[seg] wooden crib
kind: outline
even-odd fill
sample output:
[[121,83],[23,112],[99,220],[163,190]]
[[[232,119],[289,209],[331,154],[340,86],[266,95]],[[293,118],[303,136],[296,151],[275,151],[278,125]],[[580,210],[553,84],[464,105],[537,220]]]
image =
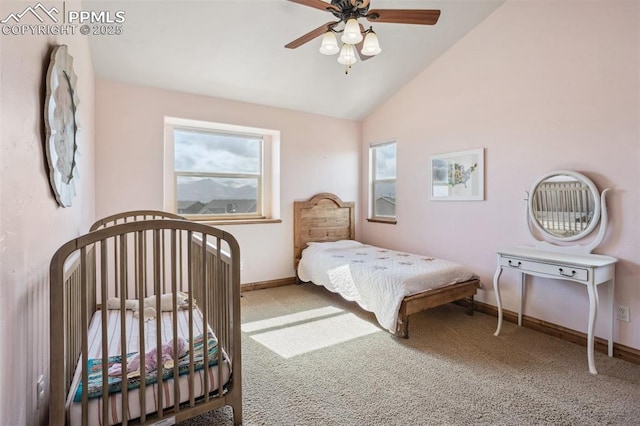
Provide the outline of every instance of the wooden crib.
[[[233,236],[216,228],[184,220],[176,215],[155,211],[134,211],[108,217],[93,225],[90,232],[72,240],[60,247],[51,259],[50,274],[50,425],[172,424],[227,405],[232,406],[235,425],[242,422],[240,310],[240,248]],[[112,373],[112,367],[121,367],[122,374]],[[129,371],[137,361],[140,365],[137,370]]]

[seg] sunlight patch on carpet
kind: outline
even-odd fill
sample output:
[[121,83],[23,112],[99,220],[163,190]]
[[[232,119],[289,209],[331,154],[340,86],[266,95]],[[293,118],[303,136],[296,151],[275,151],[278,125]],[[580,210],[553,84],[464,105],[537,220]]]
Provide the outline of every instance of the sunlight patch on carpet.
[[242,324],[240,329],[244,332],[248,333],[293,324],[298,322],[311,320],[317,318],[324,317],[344,312],[343,310],[332,306],[328,306],[322,308],[303,311],[293,314],[276,317]]
[[[378,332],[383,331],[373,324],[358,317],[351,313],[336,313],[344,311],[336,308],[331,307],[301,312],[296,314],[245,324],[241,327],[244,332],[249,332],[271,328],[269,331],[259,332],[250,336],[254,340],[286,359],[325,348],[351,340]],[[290,320],[289,325],[284,322],[286,317]],[[261,328],[257,328],[256,323],[262,323]],[[306,313],[308,318],[302,319]],[[323,315],[319,313],[325,310]],[[267,325],[271,321],[271,325]]]

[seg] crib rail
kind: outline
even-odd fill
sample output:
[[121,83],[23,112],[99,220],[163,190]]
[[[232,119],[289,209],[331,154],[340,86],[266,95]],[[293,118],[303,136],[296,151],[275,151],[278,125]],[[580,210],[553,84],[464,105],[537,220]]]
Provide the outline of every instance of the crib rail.
[[109,226],[125,223],[134,222],[142,220],[163,219],[177,219],[188,220],[184,217],[173,213],[156,210],[133,210],[135,211],[122,212],[109,216],[97,221],[91,226],[90,231],[92,231]]
[[[173,381],[173,389],[165,395],[165,379],[162,374],[157,374],[158,385],[153,390],[161,403],[147,408],[147,375],[140,374],[139,399],[139,418],[131,423],[126,413],[130,413],[129,398],[129,379],[123,374],[120,398],[110,396],[107,382],[102,383],[100,424],[112,424],[112,409],[120,410],[123,425],[145,423],[171,417],[177,421],[226,405],[232,405],[236,424],[241,422],[240,300],[239,247],[233,236],[218,229],[188,221],[167,218],[118,223],[110,217],[96,223],[94,231],[71,241],[57,251],[51,262],[51,340],[50,425],[60,425],[66,422],[65,400],[71,390],[76,364],[82,365],[82,416],[80,424],[86,425],[90,423],[87,407],[89,400],[89,374],[86,367],[89,361],[89,343],[87,333],[92,316],[100,310],[102,348],[107,348],[107,318],[106,301],[114,297],[119,297],[120,351],[123,372],[127,370],[127,333],[125,316],[128,299],[133,299],[140,314],[151,305],[155,310],[156,341],[145,347],[144,337],[137,341],[139,354],[162,349],[162,324],[160,313],[168,300],[172,314],[173,353],[178,353],[177,318],[178,293],[182,292],[188,295],[189,362],[187,398],[177,379]],[[217,380],[213,379],[213,368],[210,364],[208,338],[203,339],[203,364],[204,390],[201,397],[195,387],[196,362],[194,358],[195,322],[194,308],[202,312],[203,330],[210,329],[218,339],[218,349],[214,356],[217,362]],[[223,375],[224,353],[228,356],[231,366],[231,378],[226,384]],[[102,378],[108,376],[109,354],[104,350],[101,359]],[[145,332],[145,321],[138,321],[138,335],[143,336]],[[179,377],[178,362],[173,365],[173,377]],[[146,361],[141,357],[140,372],[146,371]]]

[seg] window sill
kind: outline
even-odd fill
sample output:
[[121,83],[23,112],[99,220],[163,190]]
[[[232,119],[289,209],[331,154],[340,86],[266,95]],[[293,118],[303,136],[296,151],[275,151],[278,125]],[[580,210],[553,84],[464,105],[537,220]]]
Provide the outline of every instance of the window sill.
[[200,220],[190,219],[195,222],[213,226],[230,225],[236,225],[259,224],[282,223],[282,219],[241,219],[231,220],[227,219],[217,220]]
[[368,223],[369,222],[376,223],[393,224],[393,225],[397,224],[397,220],[395,219],[387,219],[371,218],[367,218]]

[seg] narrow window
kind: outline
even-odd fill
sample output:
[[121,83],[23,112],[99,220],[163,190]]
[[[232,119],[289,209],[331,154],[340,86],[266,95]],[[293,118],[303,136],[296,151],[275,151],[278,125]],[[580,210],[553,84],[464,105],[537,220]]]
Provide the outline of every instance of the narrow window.
[[373,220],[395,222],[396,216],[396,142],[388,142],[384,143],[370,145],[371,194],[371,213],[370,218]]

